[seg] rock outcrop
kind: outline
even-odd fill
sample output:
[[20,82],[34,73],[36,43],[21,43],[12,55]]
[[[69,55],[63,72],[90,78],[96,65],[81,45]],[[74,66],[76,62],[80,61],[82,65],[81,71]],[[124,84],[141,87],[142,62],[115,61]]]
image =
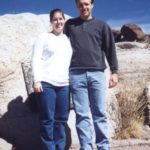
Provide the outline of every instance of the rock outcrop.
[[127,41],[131,42],[135,41],[139,42],[143,42],[150,43],[150,35],[144,33],[142,29],[139,25],[135,24],[125,24],[120,28],[122,29],[118,30],[112,29],[113,34],[114,36],[115,42],[127,42]]
[[112,30],[112,31],[114,38],[116,42],[120,42],[122,38],[122,36],[121,31],[113,29]]
[[121,33],[123,37],[123,41],[144,41],[144,39],[145,35],[143,31],[138,25],[134,24],[125,24],[121,29]]

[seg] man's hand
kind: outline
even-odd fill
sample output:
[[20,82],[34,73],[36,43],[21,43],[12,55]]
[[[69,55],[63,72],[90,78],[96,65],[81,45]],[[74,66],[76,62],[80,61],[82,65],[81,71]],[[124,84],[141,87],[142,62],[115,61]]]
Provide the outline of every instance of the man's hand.
[[34,83],[34,92],[38,92],[37,93],[43,92],[43,90],[41,82],[38,82]]
[[112,88],[116,86],[118,82],[118,75],[116,74],[112,74],[110,77],[109,84],[109,88]]

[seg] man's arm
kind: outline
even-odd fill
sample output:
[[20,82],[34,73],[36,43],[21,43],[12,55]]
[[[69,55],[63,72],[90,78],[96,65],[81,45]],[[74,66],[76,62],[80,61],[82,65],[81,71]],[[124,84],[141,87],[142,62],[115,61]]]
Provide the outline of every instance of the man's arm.
[[118,81],[118,62],[116,53],[116,49],[115,44],[114,37],[110,28],[108,25],[106,25],[103,30],[103,48],[105,51],[106,57],[111,71],[111,75],[109,81],[109,88],[115,87],[117,85]]

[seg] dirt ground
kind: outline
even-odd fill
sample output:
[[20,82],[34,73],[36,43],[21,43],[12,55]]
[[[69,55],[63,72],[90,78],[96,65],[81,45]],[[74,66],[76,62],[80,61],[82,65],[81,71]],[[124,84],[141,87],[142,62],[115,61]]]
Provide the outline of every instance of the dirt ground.
[[144,132],[143,136],[139,139],[135,139],[119,140],[112,140],[111,143],[111,150],[150,150],[150,127],[148,126],[146,126],[143,128]]
[[[150,144],[148,145],[139,145],[127,146],[113,147],[112,146],[110,150],[150,150]],[[77,148],[72,148],[69,150],[79,150],[79,147],[75,147]],[[95,148],[94,150],[96,150]]]
[[[150,150],[150,127],[148,126],[146,126],[142,129],[144,129],[144,133],[142,137],[139,139],[133,139],[119,140],[115,140],[113,139],[109,142],[111,143],[111,147],[110,150]],[[69,149],[71,150],[79,150],[79,146],[75,146],[71,148]],[[97,148],[93,149],[96,150],[96,149]]]
[[133,146],[127,146],[115,148],[111,148],[111,150],[150,150],[150,145],[137,145],[139,146],[135,145]]

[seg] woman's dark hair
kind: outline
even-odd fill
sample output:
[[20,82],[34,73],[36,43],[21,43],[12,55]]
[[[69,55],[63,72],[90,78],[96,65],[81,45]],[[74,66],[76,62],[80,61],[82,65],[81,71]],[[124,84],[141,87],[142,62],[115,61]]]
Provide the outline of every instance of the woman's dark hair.
[[[91,4],[95,3],[94,2],[94,0],[91,0]],[[78,2],[78,0],[74,0],[76,1],[77,4]]]
[[50,18],[50,21],[52,21],[54,14],[57,12],[61,13],[63,18],[65,19],[65,17],[64,13],[61,9],[57,8],[56,8],[52,10],[51,10],[49,14]]

